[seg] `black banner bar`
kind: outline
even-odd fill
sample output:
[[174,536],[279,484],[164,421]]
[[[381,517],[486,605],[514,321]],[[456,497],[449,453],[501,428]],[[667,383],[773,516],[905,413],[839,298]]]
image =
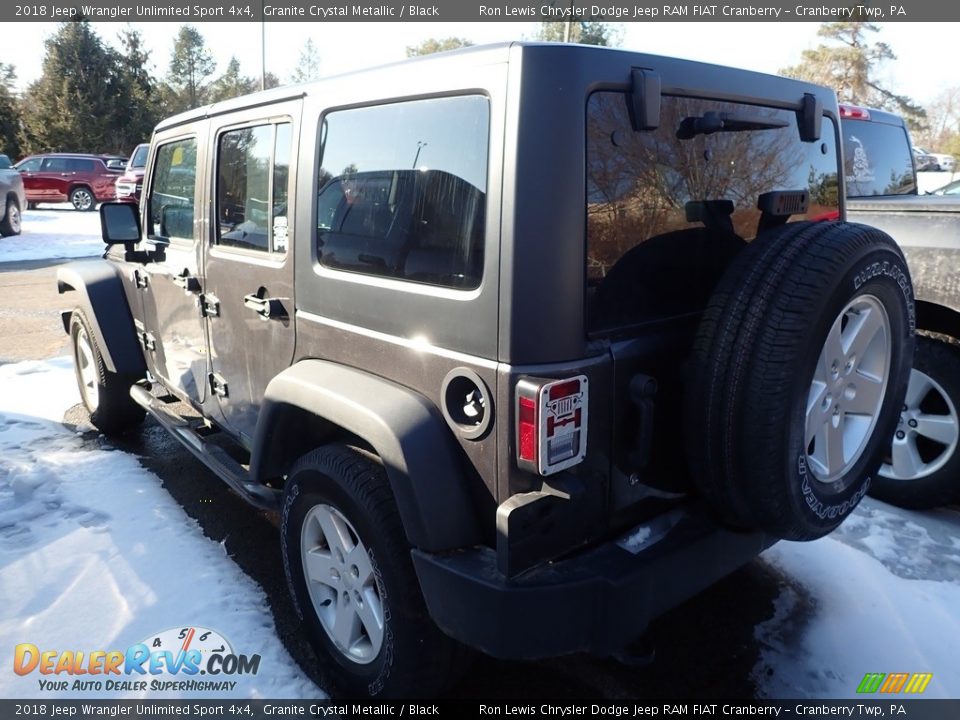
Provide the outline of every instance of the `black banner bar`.
[[136,720],[159,718],[197,719],[228,718],[255,720],[282,718],[384,717],[410,719],[444,717],[459,720],[463,718],[544,718],[548,720],[566,720],[574,718],[701,718],[709,719],[764,718],[817,720],[821,718],[846,718],[859,719],[877,717],[911,720],[954,720],[960,716],[960,700],[920,700],[891,695],[883,699],[871,698],[860,700],[811,700],[670,702],[666,701],[532,701],[528,700],[508,701],[458,700],[454,701],[238,700],[0,700],[0,716],[3,720],[71,718],[75,720],[96,720],[102,718],[126,718]]
[[79,17],[98,22],[299,22],[386,21],[434,21],[457,22],[484,21],[614,21],[618,22],[703,21],[793,21],[818,22],[854,20],[871,21],[941,21],[960,20],[960,4],[926,0],[885,0],[742,0],[731,2],[653,2],[646,0],[448,0],[362,0],[148,0],[144,2],[121,0],[38,0],[34,2],[3,3],[0,9],[0,22],[63,21]]

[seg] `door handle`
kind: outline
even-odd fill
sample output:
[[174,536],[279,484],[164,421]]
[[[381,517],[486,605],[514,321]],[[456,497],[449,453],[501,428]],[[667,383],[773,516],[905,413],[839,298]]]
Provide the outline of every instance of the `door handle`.
[[286,312],[280,299],[265,297],[261,297],[257,294],[249,294],[244,296],[243,301],[245,306],[258,314],[264,320],[286,316]]

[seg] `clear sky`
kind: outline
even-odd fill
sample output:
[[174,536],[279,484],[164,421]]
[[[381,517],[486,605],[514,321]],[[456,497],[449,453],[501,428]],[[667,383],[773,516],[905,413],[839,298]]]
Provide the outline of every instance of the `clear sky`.
[[[310,37],[320,52],[322,74],[329,75],[404,58],[404,48],[429,37],[461,36],[480,43],[530,38],[536,31],[537,23],[308,23],[278,22],[265,24],[266,68],[284,81],[289,79],[305,40]],[[817,23],[789,22],[638,23],[613,23],[623,29],[623,48],[771,72],[799,61],[802,50],[817,46]],[[950,38],[956,36],[960,23],[881,23],[876,39],[890,44],[899,60],[887,64],[882,77],[893,89],[926,104],[947,87],[960,84],[949,58]],[[261,23],[195,23],[218,62],[218,73],[224,69],[231,55],[239,57],[243,74],[260,77]],[[7,23],[0,47],[0,62],[15,64],[21,87],[40,76],[44,49],[43,41],[57,29],[57,23]],[[143,34],[157,75],[165,74],[179,23],[144,23],[135,25]],[[93,23],[103,39],[114,44],[123,25],[117,23]]]

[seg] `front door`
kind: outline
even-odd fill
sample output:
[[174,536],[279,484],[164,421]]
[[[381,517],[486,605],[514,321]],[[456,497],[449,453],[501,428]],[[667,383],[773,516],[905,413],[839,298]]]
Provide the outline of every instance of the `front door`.
[[155,260],[142,265],[136,283],[141,289],[144,323],[137,330],[144,348],[150,372],[163,379],[165,385],[182,398],[198,406],[203,403],[207,393],[208,375],[205,330],[201,307],[200,276],[201,237],[204,223],[198,208],[202,207],[202,186],[196,133],[162,141],[155,149],[146,195],[144,218],[147,242],[156,247]]
[[211,390],[217,395],[226,426],[250,446],[267,382],[290,364],[294,351],[293,250],[294,178],[290,171],[292,157],[296,157],[300,100],[250,111],[243,116],[231,118],[231,124],[214,129],[210,144],[213,151],[214,177],[211,228],[208,239],[203,293],[206,302],[216,310],[207,314],[211,359]]

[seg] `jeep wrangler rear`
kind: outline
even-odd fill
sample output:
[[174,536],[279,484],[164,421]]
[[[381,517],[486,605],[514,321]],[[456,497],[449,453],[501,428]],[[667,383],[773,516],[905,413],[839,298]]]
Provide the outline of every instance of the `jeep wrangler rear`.
[[704,64],[582,46],[514,44],[461,51],[232,100],[166,119],[153,134],[139,217],[129,204],[104,205],[105,262],[61,268],[60,289],[75,300],[63,323],[73,339],[80,388],[93,422],[105,432],[126,432],[147,411],[247,500],[280,513],[283,561],[297,610],[339,687],[349,694],[433,693],[455,674],[463,644],[500,657],[536,657],[581,651],[616,655],[640,638],[650,620],[743,564],[778,538],[813,539],[837,527],[865,493],[903,399],[914,325],[910,280],[897,246],[873,228],[813,219],[843,210],[837,104],[832,92],[800,82]]

